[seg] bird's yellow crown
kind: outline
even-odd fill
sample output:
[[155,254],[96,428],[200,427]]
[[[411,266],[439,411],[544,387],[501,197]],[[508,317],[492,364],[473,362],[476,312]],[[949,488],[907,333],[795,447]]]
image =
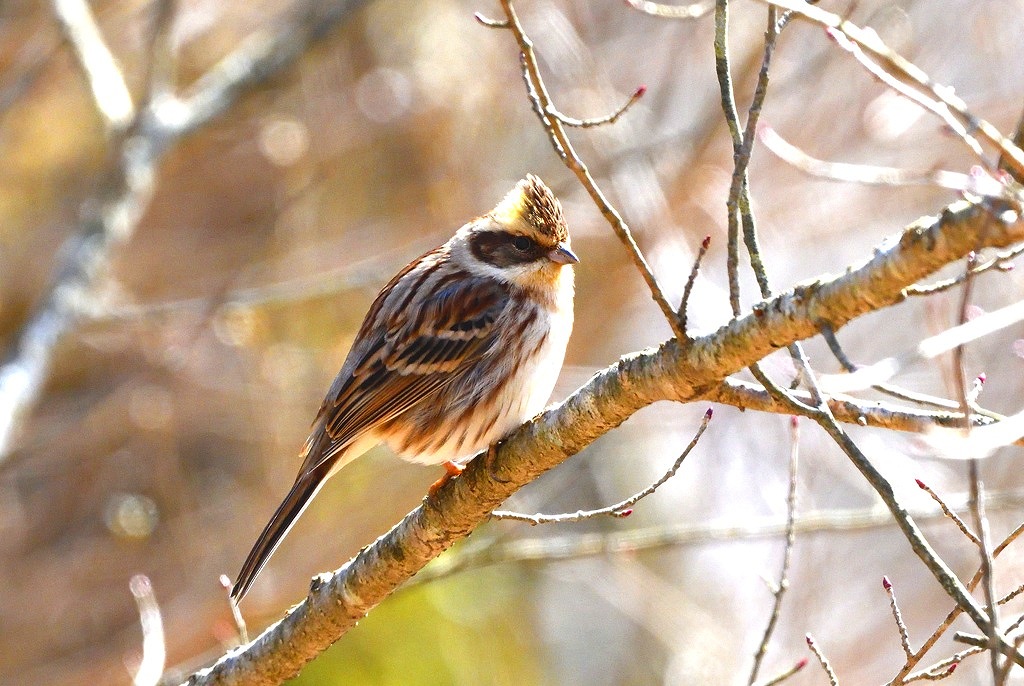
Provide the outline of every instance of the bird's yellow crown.
[[545,244],[554,245],[569,240],[568,231],[559,201],[539,177],[529,173],[526,178],[522,179],[502,200],[490,214],[498,223],[511,227],[524,223],[541,237]]

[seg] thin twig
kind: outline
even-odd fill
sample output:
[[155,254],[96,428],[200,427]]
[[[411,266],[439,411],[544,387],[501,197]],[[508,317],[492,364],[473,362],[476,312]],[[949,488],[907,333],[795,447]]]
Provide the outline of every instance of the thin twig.
[[646,86],[641,85],[634,91],[623,105],[610,114],[602,117],[583,119],[573,118],[568,116],[551,106],[547,110],[547,114],[555,118],[565,126],[577,128],[591,128],[615,123],[628,110],[646,93]]
[[[1024,253],[1024,246],[1019,246],[1010,250],[999,252],[989,259],[977,263],[970,273],[974,276],[994,269],[1001,271],[1011,271],[1014,267],[1012,260]],[[965,273],[958,276],[941,280],[925,285],[916,285],[903,290],[907,296],[927,296],[946,291],[965,282]]]
[[707,15],[715,6],[714,0],[705,0],[685,5],[669,5],[648,0],[626,0],[627,4],[640,12],[661,18],[672,19],[696,19]]
[[1024,621],[1024,614],[1022,614],[1013,622],[1007,627],[1007,634],[1011,633],[1019,628]]
[[[889,686],[905,683],[914,667],[918,664],[960,615],[963,610],[958,606],[954,606],[941,623],[924,642],[918,650],[889,682]],[[992,551],[993,558],[998,557],[1007,547],[1024,533],[1024,522],[1013,531],[998,545]],[[967,585],[968,590],[973,591],[982,578],[982,571],[980,566]],[[1011,625],[1006,631],[1011,631],[1015,628]]]
[[[963,416],[958,412],[920,410],[878,401],[867,401],[839,394],[827,396],[827,402],[836,419],[844,423],[883,428],[925,434],[937,428],[955,429],[962,426]],[[729,378],[701,394],[702,399],[730,405],[739,408],[791,415],[799,407],[784,401],[759,385],[733,378]],[[810,405],[814,400],[807,391],[789,391],[788,395],[800,401],[800,407],[809,408],[807,412],[799,411],[800,416],[814,417],[818,411]],[[1001,420],[977,413],[972,413],[972,421],[975,427],[997,427]],[[1024,446],[1024,439],[1018,439],[1012,444]]]
[[510,28],[508,20],[498,20],[492,19],[484,15],[480,12],[475,12],[474,15],[475,20],[486,27],[496,29],[506,29]]
[[809,662],[807,658],[801,658],[789,668],[776,676],[758,684],[758,686],[777,686],[804,669]]
[[838,686],[838,679],[831,665],[823,653],[817,645],[811,634],[807,634],[805,638],[808,647],[815,656],[823,670],[826,674],[829,680],[830,686]]
[[929,486],[919,479],[915,479],[916,484],[930,496],[940,507],[942,511],[960,530],[970,541],[976,545],[980,545],[982,541],[969,529],[964,521],[946,505],[942,498],[937,495]]
[[230,591],[232,587],[233,583],[227,575],[221,574],[219,577],[219,583],[226,593],[227,601],[232,617],[240,644],[244,645],[249,642],[249,638],[245,621],[238,606],[230,595]]
[[[986,632],[991,646],[995,646],[999,637],[998,605],[994,588],[994,574],[987,517],[984,512],[983,498],[984,490],[980,475],[979,459],[968,459],[968,476],[970,492],[970,507],[977,533],[977,544],[981,558],[982,586],[990,622],[987,627],[982,627]],[[954,348],[952,357],[954,376],[957,391],[960,397],[964,435],[968,435],[972,428],[971,407],[965,363],[965,346],[961,344]],[[964,275],[964,283],[959,311],[958,326],[967,324],[969,307],[971,302],[975,280],[972,270],[976,265],[976,252],[972,251],[967,257]],[[993,679],[997,681],[1001,672],[1000,653],[994,649],[989,652]]]
[[[569,560],[600,555],[629,554],[639,551],[698,545],[727,541],[758,540],[786,536],[787,522],[770,520],[746,521],[735,524],[674,524],[603,533],[591,533],[516,539],[502,542],[488,541],[464,547],[458,553],[435,560],[415,577],[412,583],[417,584],[492,565],[513,562],[527,563]],[[801,535],[872,530],[896,526],[890,514],[874,508],[859,510],[807,512],[796,518],[793,525],[795,534]],[[987,497],[987,508],[1012,511],[1024,504],[1024,492]],[[946,518],[939,508],[915,510],[911,515],[920,523],[934,523]],[[960,509],[967,510],[966,494]]]
[[144,80],[145,87],[139,106],[139,111],[148,111],[163,99],[173,97],[176,77],[177,59],[174,41],[171,34],[178,0],[155,0],[152,4],[148,41],[149,47]]
[[682,328],[685,332],[687,325],[687,316],[688,303],[703,259],[711,243],[711,236],[707,235],[703,240],[697,254],[684,288],[680,305],[677,314]]
[[888,577],[883,577],[882,582],[883,588],[887,593],[890,603],[890,608],[899,632],[901,645],[906,656],[909,658],[913,655],[913,651],[910,645],[910,640],[908,630],[904,621],[895,596],[895,592],[892,584]]
[[91,8],[86,0],[53,0],[53,8],[62,30],[75,52],[78,64],[83,71],[91,89],[94,102],[109,132],[115,135],[125,131],[135,119],[135,108],[126,81],[110,49],[103,38]]
[[[906,82],[932,100],[927,107],[945,120],[955,117],[955,128],[968,134],[975,132],[998,148],[1006,166],[1020,174],[1024,174],[1024,152],[990,123],[971,114],[962,100],[954,95],[953,89],[936,83],[923,71],[884,44],[876,32],[862,29],[837,15],[828,12],[800,0],[761,0],[767,4],[783,8],[838,32],[882,62],[886,68],[899,76],[901,83]],[[909,96],[906,89],[901,89],[901,93]]]
[[[918,404],[951,410],[960,410],[960,404],[956,401],[909,390],[889,383],[878,383],[867,386],[872,389],[890,396]],[[831,327],[826,323],[822,323],[820,330],[822,336],[835,358],[840,362],[846,372],[852,374],[863,370],[865,366],[854,363],[846,354]],[[993,420],[991,413],[983,410],[979,412],[976,408],[976,413]],[[824,385],[824,380],[820,376],[818,381]]]
[[[900,370],[919,362],[932,360],[965,344],[1006,328],[1024,320],[1024,299],[978,316],[963,324],[959,324],[920,341],[914,348],[900,352],[871,365],[856,366],[852,373],[823,376],[819,382],[831,392],[847,392],[874,386],[891,378]],[[1009,418],[982,411],[987,416],[1004,420]],[[967,397],[972,413],[981,411],[972,405]],[[1004,427],[1012,431],[1013,425],[1007,422]],[[1009,440],[1016,440],[1021,433]]]
[[923,680],[936,680],[950,676],[958,667],[960,663],[969,657],[984,652],[981,648],[973,647],[960,651],[924,669],[914,673],[909,674],[901,683],[906,684],[916,681]]
[[734,169],[729,201],[731,211],[738,209],[742,223],[744,240],[752,268],[763,298],[770,297],[772,291],[762,259],[758,241],[758,234],[751,204],[748,169],[756,138],[755,134],[761,112],[768,90],[770,68],[781,28],[775,7],[768,8],[762,60],[751,104],[747,112],[747,121],[738,146],[734,143]]
[[[719,85],[721,105],[731,136],[734,152],[740,148],[743,141],[738,119],[732,80],[728,42],[729,8],[728,0],[716,0],[714,46],[716,73]],[[727,254],[727,272],[729,283],[729,301],[734,316],[739,316],[740,310],[739,259],[739,225],[735,209],[735,201],[731,189],[727,203],[728,213]]]
[[629,227],[617,210],[608,200],[597,184],[586,165],[576,152],[565,131],[562,121],[549,113],[555,109],[540,71],[533,43],[521,25],[511,0],[501,0],[501,5],[505,13],[507,26],[500,27],[510,29],[519,47],[524,79],[526,83],[528,95],[553,147],[567,168],[572,171],[626,248],[635,266],[641,274],[650,291],[652,297],[661,310],[676,338],[685,341],[685,333],[646,259],[636,242]]
[[999,599],[998,602],[999,605],[1003,605],[1007,603],[1022,593],[1024,593],[1024,584],[1021,584],[1016,588]]
[[[981,559],[982,584],[986,605],[991,621],[987,631],[991,646],[996,644],[999,636],[999,614],[997,598],[994,586],[994,565],[991,551],[988,521],[983,505],[984,487],[980,475],[979,459],[973,459],[968,461],[969,480],[971,484],[971,509],[980,540],[978,548]],[[999,675],[1002,671],[999,652],[993,649],[991,656],[991,664],[994,681],[998,685]]]
[[160,609],[155,597],[150,579],[144,575],[140,574],[131,578],[129,588],[137,604],[143,637],[143,656],[133,676],[133,686],[157,686],[164,671],[166,660],[166,645]]
[[[917,680],[934,681],[938,681],[949,677],[953,674],[960,664],[960,660],[954,660],[946,667],[940,671],[932,670],[919,673],[916,677]],[[957,654],[966,656],[972,654],[970,651],[965,651]],[[909,682],[915,679],[908,679]]]
[[644,498],[653,493],[677,473],[683,462],[697,444],[709,424],[714,412],[710,407],[706,412],[696,433],[690,442],[668,470],[658,479],[646,488],[616,504],[598,509],[586,511],[581,510],[574,513],[554,514],[537,514],[529,515],[508,511],[495,510],[492,514],[492,518],[527,522],[532,525],[555,523],[577,522],[601,516],[625,517],[632,513],[631,507]]
[[[1006,660],[997,674],[994,686],[1004,686],[1008,682],[1009,676],[1014,664],[1011,660]],[[1024,643],[1024,632],[1014,638],[1013,644],[1015,648],[1019,650]],[[1024,621],[1024,615],[1018,621]]]
[[794,416],[790,418],[791,434],[791,447],[788,480],[789,485],[786,503],[787,513],[783,559],[778,582],[775,586],[772,610],[766,627],[754,656],[754,660],[748,682],[751,686],[756,680],[770,640],[775,630],[781,611],[782,601],[789,585],[789,572],[795,539],[796,503],[800,431],[798,418]]
[[978,635],[966,632],[961,632],[959,631],[954,633],[953,637],[953,641],[981,648],[990,650],[992,649],[992,645],[987,636]]
[[758,128],[758,136],[767,149],[792,166],[809,175],[830,180],[871,185],[896,186],[929,186],[943,188],[982,197],[998,198],[1021,203],[1021,192],[1019,188],[1014,188],[998,175],[993,175],[980,168],[975,168],[976,172],[968,174],[943,170],[916,171],[899,168],[825,161],[814,157],[787,141],[770,126],[763,125]]

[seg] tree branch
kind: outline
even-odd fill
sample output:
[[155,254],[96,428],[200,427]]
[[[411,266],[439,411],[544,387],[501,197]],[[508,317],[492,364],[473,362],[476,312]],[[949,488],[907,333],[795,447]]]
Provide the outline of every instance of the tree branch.
[[[923,433],[936,428],[960,429],[963,425],[964,418],[962,413],[956,412],[922,410],[874,400],[864,400],[847,396],[833,395],[827,398],[829,408],[837,420],[844,423],[915,433]],[[745,409],[782,414],[793,414],[793,405],[781,401],[760,385],[728,377],[718,386],[706,392],[702,399]],[[987,415],[971,413],[972,426],[979,427],[995,425],[999,421]],[[796,390],[787,392],[805,405],[813,401],[809,392]],[[1013,444],[1024,446],[1024,438],[1018,440]],[[812,416],[812,411],[803,416]]]
[[38,400],[49,373],[54,351],[59,341],[76,326],[90,306],[92,287],[109,263],[113,251],[130,239],[152,199],[158,163],[168,148],[227,110],[244,92],[295,62],[309,47],[361,5],[364,0],[340,0],[325,7],[315,2],[299,4],[298,16],[281,28],[257,32],[195,82],[183,98],[154,92],[145,109],[135,113],[125,87],[115,85],[124,81],[85,4],[79,0],[57,0],[54,4],[92,87],[95,101],[111,132],[129,131],[131,135],[118,137],[119,148],[112,156],[116,161],[91,207],[95,207],[60,253],[66,257],[57,266],[49,292],[41,298],[41,305],[25,323],[10,355],[0,362],[0,461],[9,453],[19,424]]
[[1024,239],[1024,223],[1015,213],[999,211],[996,215],[1013,221],[993,220],[991,209],[959,201],[937,217],[926,217],[911,225],[896,239],[875,250],[871,258],[840,276],[806,282],[759,305],[751,314],[735,319],[709,335],[686,342],[673,339],[656,348],[623,357],[561,403],[514,431],[507,440],[473,460],[465,471],[336,572],[315,577],[308,597],[251,643],[232,652],[188,680],[189,685],[276,684],[288,678],[354,626],[369,611],[425,565],[488,518],[491,511],[522,486],[557,465],[621,423],[639,409],[659,400],[688,402],[701,397],[727,377],[790,343],[814,336],[823,321],[836,330],[859,316],[903,301],[903,289],[979,247],[1004,247]]
[[[676,523],[643,527],[621,531],[580,533],[576,532],[538,537],[478,542],[461,547],[458,551],[435,560],[409,582],[404,588],[448,577],[466,571],[498,564],[551,562],[602,555],[633,554],[640,551],[718,543],[725,541],[761,540],[785,537],[788,532],[788,522],[766,517],[754,519],[746,516],[741,523]],[[802,514],[793,521],[794,534],[845,533],[895,527],[895,523],[889,513],[874,507],[863,509],[814,511]],[[1024,504],[1024,492],[989,493],[984,497],[987,511],[1015,512]],[[913,510],[910,515],[920,523],[938,523],[950,517],[938,506]],[[965,512],[968,508],[968,495],[959,493],[952,507]],[[1001,551],[1009,543],[1005,541],[996,549]],[[948,628],[948,624],[941,627],[938,634]],[[957,607],[954,617],[958,617],[961,611]],[[918,658],[923,657],[925,651],[919,651]]]

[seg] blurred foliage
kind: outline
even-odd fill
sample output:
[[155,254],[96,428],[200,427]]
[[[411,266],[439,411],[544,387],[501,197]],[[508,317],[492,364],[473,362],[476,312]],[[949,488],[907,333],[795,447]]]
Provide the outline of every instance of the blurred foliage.
[[490,570],[472,577],[443,581],[399,592],[366,618],[347,637],[314,661],[293,683],[302,686],[344,686],[350,684],[368,684],[421,686],[448,684],[484,684],[505,685],[545,683],[542,654],[535,637],[521,628],[530,620],[524,614],[527,608],[517,596],[523,586],[523,580],[508,572]]

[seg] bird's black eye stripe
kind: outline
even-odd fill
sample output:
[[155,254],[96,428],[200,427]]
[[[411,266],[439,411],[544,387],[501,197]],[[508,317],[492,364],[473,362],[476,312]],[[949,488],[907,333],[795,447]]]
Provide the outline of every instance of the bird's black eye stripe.
[[547,250],[530,237],[503,231],[484,231],[473,235],[470,239],[470,248],[474,256],[483,262],[498,267],[506,267],[514,265],[530,263],[545,256]]

